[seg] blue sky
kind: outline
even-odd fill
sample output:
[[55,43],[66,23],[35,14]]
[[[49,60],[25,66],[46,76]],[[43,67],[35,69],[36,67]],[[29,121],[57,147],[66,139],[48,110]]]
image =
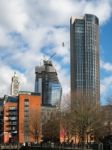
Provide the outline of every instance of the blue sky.
[[107,98],[108,100],[108,97],[112,96],[112,41],[111,37],[112,33],[112,17],[110,17],[110,18],[105,24],[100,27],[100,54],[101,66],[100,70],[101,84],[102,88],[101,86],[101,97],[102,103],[106,104],[105,103]]
[[[9,94],[10,91],[11,78],[16,71],[19,77],[20,81],[20,90],[27,90],[34,91],[35,70],[35,66],[40,65],[43,58],[48,58],[54,53],[56,53],[56,56],[52,58],[53,63],[57,70],[59,79],[62,85],[64,93],[68,93],[70,89],[70,77],[69,72],[70,58],[70,38],[69,23],[71,15],[77,17],[82,16],[86,13],[94,14],[99,17],[100,23],[100,66],[101,70],[100,74],[101,78],[101,100],[104,104],[106,97],[111,96],[112,84],[112,42],[111,38],[112,34],[112,0],[65,0],[10,0],[10,4],[8,0],[0,0],[0,65],[1,69],[0,80],[0,96],[3,96],[5,94]],[[63,41],[65,44],[64,48],[62,45]]]
[[111,54],[112,48],[112,37],[111,39],[112,31],[112,16],[102,27],[101,25],[100,32],[100,37],[101,49],[102,47],[101,52],[101,57],[105,60],[103,61],[107,61],[107,56],[108,58],[108,60],[112,62],[112,54],[111,56],[112,52]]

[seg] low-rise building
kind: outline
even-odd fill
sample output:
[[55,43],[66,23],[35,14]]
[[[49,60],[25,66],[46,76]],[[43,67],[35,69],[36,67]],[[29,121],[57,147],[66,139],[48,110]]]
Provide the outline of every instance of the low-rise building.
[[4,99],[0,98],[0,144],[2,140],[2,136],[3,124],[3,100]]
[[[3,109],[1,114],[3,114],[1,120],[1,124],[3,121],[3,125],[1,133],[2,140],[1,142],[5,143],[16,142],[20,143],[29,142],[33,142],[38,141],[41,136],[41,98],[40,94],[36,93],[28,92],[22,92],[17,96],[5,96],[3,100],[4,102],[2,108]],[[36,127],[35,129],[35,125],[36,123]]]
[[[18,123],[17,116],[17,102],[12,102],[8,99],[7,103],[6,101],[3,107],[3,143],[9,143],[15,141],[17,141],[17,121]],[[11,100],[11,97],[10,98]]]
[[22,93],[20,94],[19,95],[18,112],[18,139],[19,143],[30,142],[37,142],[39,139],[41,135],[41,118],[40,120],[41,116],[41,96],[39,94],[33,93]]

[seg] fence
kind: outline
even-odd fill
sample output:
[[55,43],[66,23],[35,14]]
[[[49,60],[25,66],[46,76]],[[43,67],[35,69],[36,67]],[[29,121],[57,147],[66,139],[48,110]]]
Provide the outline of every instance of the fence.
[[17,145],[8,144],[10,145],[5,145],[1,144],[0,146],[0,150],[112,150],[112,143],[110,143],[106,144],[108,143],[101,144],[103,143],[98,144],[96,143],[88,145],[85,145],[82,149],[80,145],[76,145],[72,144],[73,145],[65,144],[67,145],[57,144],[51,143],[49,144],[45,144],[41,145],[39,144],[35,144],[23,146],[18,144],[19,145],[15,144]]

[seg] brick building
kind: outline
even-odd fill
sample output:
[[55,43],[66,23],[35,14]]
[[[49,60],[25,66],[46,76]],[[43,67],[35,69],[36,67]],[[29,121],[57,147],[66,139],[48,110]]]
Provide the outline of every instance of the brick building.
[[41,97],[40,95],[36,93],[26,92],[23,92],[18,95],[19,96],[12,97],[14,96],[5,96],[4,98],[3,111],[3,115],[2,119],[3,123],[2,132],[2,142],[4,143],[17,142],[21,143],[28,142],[33,142],[39,140],[39,139],[41,135],[41,115]]
[[3,128],[4,132],[3,137],[3,141],[4,143],[11,142],[13,140],[17,140],[17,135],[16,137],[17,133],[17,103],[7,102],[5,105],[3,113],[4,115],[4,121]]
[[18,116],[19,116],[18,119],[18,139],[19,143],[29,142],[33,142],[38,140],[41,135],[41,130],[40,132],[41,124],[40,118],[41,112],[41,99],[40,95],[36,95],[32,93],[28,93],[30,94],[20,94],[19,96],[18,111],[19,109]]
[[17,97],[6,96],[4,97],[3,112],[3,128],[2,126],[3,131],[2,136],[2,142],[5,143],[11,142],[13,141],[17,141],[17,121],[18,123],[17,118]]
[[3,121],[2,123],[3,119],[2,120],[3,116],[3,101],[1,97],[0,100],[0,144],[2,140],[2,132],[3,128],[2,130],[3,126]]

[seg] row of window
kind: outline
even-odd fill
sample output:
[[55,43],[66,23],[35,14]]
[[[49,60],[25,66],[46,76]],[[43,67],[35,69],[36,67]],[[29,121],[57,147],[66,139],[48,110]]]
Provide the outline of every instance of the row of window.
[[8,110],[17,110],[17,107],[12,106],[8,108],[10,109]]
[[25,99],[24,102],[24,137],[25,139],[23,140],[28,141],[29,129],[29,99]]

